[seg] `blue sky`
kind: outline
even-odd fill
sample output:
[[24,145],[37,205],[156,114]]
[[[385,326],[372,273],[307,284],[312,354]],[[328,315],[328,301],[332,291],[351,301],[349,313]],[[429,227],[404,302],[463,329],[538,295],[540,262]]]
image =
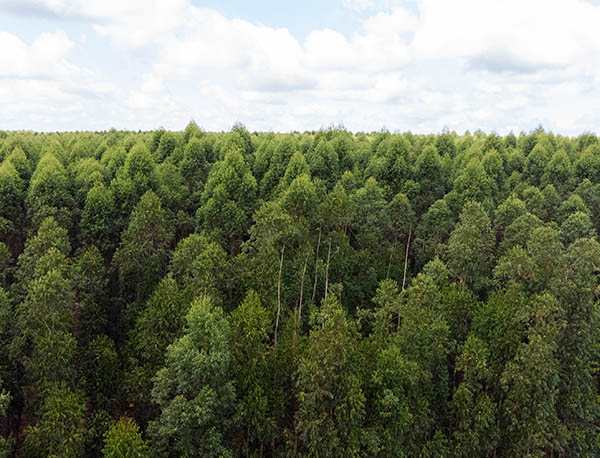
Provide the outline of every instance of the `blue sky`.
[[448,128],[460,132],[479,129],[501,133],[527,131],[539,126],[572,136],[587,131],[597,132],[600,122],[600,35],[596,32],[600,17],[600,2],[577,0],[355,0],[257,1],[217,0],[0,0],[0,129],[73,130],[183,128],[192,118],[206,130],[227,130],[236,122],[242,122],[251,130],[276,131],[309,130],[340,124],[353,131],[389,130],[428,133]]

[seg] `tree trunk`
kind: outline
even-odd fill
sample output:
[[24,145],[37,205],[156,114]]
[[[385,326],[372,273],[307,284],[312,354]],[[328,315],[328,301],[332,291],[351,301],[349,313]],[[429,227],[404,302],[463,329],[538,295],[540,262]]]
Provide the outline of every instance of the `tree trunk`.
[[325,295],[324,297],[326,298],[328,293],[328,289],[329,269],[330,264],[331,246],[331,240],[330,238],[329,242],[327,259],[326,270],[325,289]]
[[[412,232],[412,224],[409,228],[409,233],[406,245],[403,277],[402,288],[402,292],[404,292],[406,283],[407,268],[408,260],[408,256],[411,238]],[[400,325],[400,310],[398,310],[397,326],[399,329]],[[400,300],[399,304],[400,306],[401,302]]]
[[318,262],[318,258],[321,239],[322,232],[320,227],[319,229],[319,234],[316,252],[315,261],[315,271],[313,289],[312,298],[312,302],[316,301],[315,300],[316,290],[317,286]]
[[301,322],[301,317],[303,301],[303,291],[305,275],[307,267],[308,259],[308,252],[306,257],[301,278],[300,295],[299,299],[298,316],[298,320],[300,324]]
[[280,263],[279,270],[278,280],[277,299],[277,313],[274,334],[274,344],[276,348],[277,346],[278,330],[278,326],[280,317],[281,307],[281,282],[282,270],[284,255],[284,251],[285,245],[283,245],[281,251]]
[[407,241],[405,255],[404,270],[403,277],[402,290],[406,289],[405,288],[406,280],[407,268],[408,260],[408,256],[411,238],[412,232],[412,224],[409,229],[409,233]]

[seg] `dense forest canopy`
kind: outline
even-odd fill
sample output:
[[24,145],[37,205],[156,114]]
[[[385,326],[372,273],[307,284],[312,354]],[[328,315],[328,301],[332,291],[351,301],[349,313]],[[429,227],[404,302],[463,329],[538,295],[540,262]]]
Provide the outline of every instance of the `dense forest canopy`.
[[184,131],[69,133],[0,132],[0,458],[17,457],[443,457],[600,456],[600,375],[598,285],[600,269],[600,143],[593,133],[570,138],[538,130],[517,135],[444,132],[438,135],[347,132],[342,128],[290,134],[250,133],[241,124],[224,133],[205,132],[191,121]]

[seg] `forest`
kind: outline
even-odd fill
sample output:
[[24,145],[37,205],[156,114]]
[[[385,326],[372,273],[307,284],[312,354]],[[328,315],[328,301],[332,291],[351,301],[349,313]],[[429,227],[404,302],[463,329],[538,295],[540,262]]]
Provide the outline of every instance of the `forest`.
[[390,132],[352,133],[341,126],[301,133],[250,132],[239,122],[227,132],[206,132],[192,120],[183,131],[0,132],[0,458],[160,457],[600,457],[600,287],[600,141],[592,132],[569,138],[539,129],[505,136],[480,131],[423,135]]

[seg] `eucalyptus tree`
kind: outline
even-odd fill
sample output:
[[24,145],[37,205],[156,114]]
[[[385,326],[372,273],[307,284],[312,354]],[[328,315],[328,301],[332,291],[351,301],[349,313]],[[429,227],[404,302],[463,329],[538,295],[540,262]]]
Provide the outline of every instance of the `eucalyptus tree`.
[[167,348],[165,365],[155,376],[152,398],[161,411],[159,417],[150,423],[148,430],[152,455],[174,457],[184,456],[195,457],[222,457],[233,456],[227,445],[235,401],[235,391],[231,376],[232,364],[230,345],[230,325],[222,309],[213,305],[208,296],[203,296],[193,301],[187,315],[184,335]]

